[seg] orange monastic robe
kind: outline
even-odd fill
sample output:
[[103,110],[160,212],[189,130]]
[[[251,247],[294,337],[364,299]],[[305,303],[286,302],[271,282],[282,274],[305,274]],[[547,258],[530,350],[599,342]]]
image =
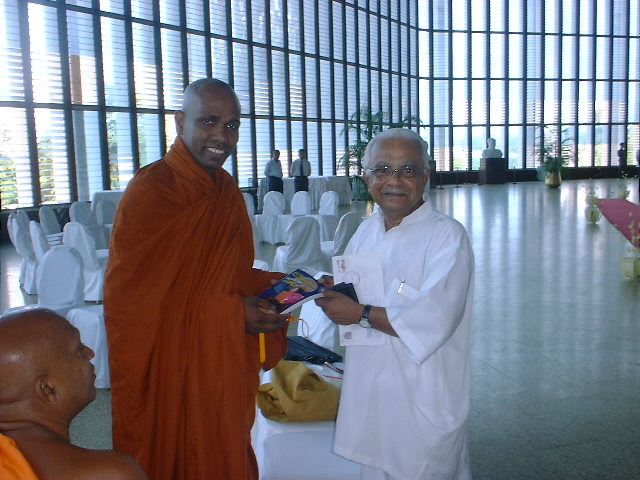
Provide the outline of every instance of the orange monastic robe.
[[30,465],[17,447],[15,441],[11,438],[4,435],[0,434],[0,480],[38,480]]
[[[105,279],[104,304],[111,378],[114,448],[135,456],[151,479],[228,480],[257,479],[257,468],[250,442],[260,370],[258,335],[246,335],[242,297],[252,296],[267,287],[270,279],[282,276],[252,269],[253,253],[251,226],[241,194],[232,177],[222,169],[217,170],[213,179],[198,165],[179,137],[163,159],[139,170],[124,192],[116,212]],[[263,367],[269,369],[284,355],[286,343],[284,330],[266,335],[267,357]]]

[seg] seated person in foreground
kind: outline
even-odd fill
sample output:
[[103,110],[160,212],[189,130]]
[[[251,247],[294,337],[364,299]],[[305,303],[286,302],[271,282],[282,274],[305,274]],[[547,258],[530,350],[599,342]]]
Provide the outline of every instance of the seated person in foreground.
[[96,391],[94,386],[95,372],[90,360],[94,355],[93,351],[81,343],[78,330],[52,310],[36,309],[11,314],[0,318],[0,475],[3,480],[15,479],[66,480],[143,480],[147,478],[140,466],[129,456],[113,450],[91,450],[72,445],[69,436],[69,427],[73,418],[95,399]]

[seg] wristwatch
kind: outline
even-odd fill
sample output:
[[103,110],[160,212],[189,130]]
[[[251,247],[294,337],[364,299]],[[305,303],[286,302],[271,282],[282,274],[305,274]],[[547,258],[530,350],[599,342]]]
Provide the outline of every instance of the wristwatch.
[[368,305],[365,305],[359,320],[359,325],[364,328],[372,328],[372,326],[369,320],[369,314],[371,309],[371,305],[366,304]]

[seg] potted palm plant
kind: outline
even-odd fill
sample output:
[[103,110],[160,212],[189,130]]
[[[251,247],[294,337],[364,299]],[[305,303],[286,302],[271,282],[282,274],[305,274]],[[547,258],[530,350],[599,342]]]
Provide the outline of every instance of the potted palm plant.
[[556,188],[560,186],[562,179],[561,171],[567,164],[572,155],[571,140],[565,136],[568,129],[560,130],[555,127],[543,126],[538,142],[541,167],[544,172],[544,178],[545,184],[550,188]]
[[343,134],[346,132],[355,139],[341,158],[347,174],[350,178],[353,201],[361,201],[372,202],[366,183],[361,175],[364,152],[367,145],[372,138],[381,131],[386,128],[407,127],[420,124],[420,120],[413,116],[407,116],[398,122],[389,122],[389,115],[383,111],[373,112],[369,107],[363,107],[354,113],[346,123]]

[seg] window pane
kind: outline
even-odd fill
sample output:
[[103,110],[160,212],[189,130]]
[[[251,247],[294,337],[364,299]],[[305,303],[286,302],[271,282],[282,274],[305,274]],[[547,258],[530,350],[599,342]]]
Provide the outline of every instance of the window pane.
[[24,207],[33,205],[32,175],[30,164],[25,113],[24,109],[0,107],[0,185],[2,192],[1,198],[2,202],[1,208],[13,208]]
[[0,101],[24,100],[24,95],[22,63],[19,35],[19,26],[16,0],[0,0],[0,85],[4,86],[0,90]]
[[144,166],[161,158],[163,154],[160,147],[159,117],[155,114],[139,114],[137,127],[138,129],[138,139],[140,155],[140,167]]
[[130,114],[122,112],[109,112],[107,115],[107,122],[110,181],[112,189],[120,189],[125,188],[128,182],[132,177],[134,172],[133,165],[133,158],[130,123]]
[[165,107],[171,109],[180,109],[183,89],[182,85],[183,81],[182,78],[183,72],[181,60],[181,45],[179,32],[173,30],[161,29],[163,90]]
[[64,114],[62,110],[46,109],[37,108],[35,112],[35,119],[37,143],[39,178],[41,199],[42,203],[63,203],[70,202],[69,174],[65,133]]
[[158,106],[157,85],[157,74],[155,62],[155,45],[152,27],[147,25],[137,24],[133,24],[134,75],[135,83],[136,105],[143,108],[154,108]]
[[44,103],[62,103],[62,82],[56,9],[35,4],[29,4],[29,26],[31,65],[34,101]]
[[76,12],[68,12],[67,17],[69,60],[70,82],[72,103],[97,105],[97,87],[96,66],[94,50],[94,36],[92,19],[90,15]]
[[73,111],[74,143],[76,163],[76,174],[78,186],[78,199],[82,201],[90,201],[94,192],[103,190],[102,169],[102,154],[101,150],[99,121],[97,112],[87,111]]
[[128,87],[128,64],[126,56],[121,53],[126,51],[126,44],[124,30],[124,24],[122,21],[107,17],[103,17],[101,26],[103,43],[102,47],[106,104],[112,106],[120,106],[124,107],[129,106]]

